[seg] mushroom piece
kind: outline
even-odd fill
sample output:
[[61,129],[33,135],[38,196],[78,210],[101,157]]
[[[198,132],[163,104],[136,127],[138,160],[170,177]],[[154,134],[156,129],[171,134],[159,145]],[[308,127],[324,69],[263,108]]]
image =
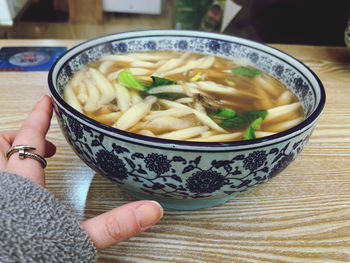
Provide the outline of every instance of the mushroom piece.
[[193,95],[195,103],[196,102],[199,102],[204,108],[212,110],[216,110],[220,108],[222,108],[223,103],[224,104],[221,100],[215,99],[209,96],[201,94],[202,93],[197,93]]

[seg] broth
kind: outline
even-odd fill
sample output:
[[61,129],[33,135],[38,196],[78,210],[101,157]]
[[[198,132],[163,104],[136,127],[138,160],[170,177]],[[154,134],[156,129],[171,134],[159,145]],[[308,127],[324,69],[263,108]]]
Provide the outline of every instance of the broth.
[[293,93],[286,88],[281,82],[259,70],[234,61],[210,55],[191,53],[169,52],[145,52],[122,55],[109,55],[80,69],[67,84],[64,90],[64,99],[77,110],[98,121],[116,128],[143,135],[176,140],[205,141],[233,141],[258,138],[286,130],[300,123],[304,118],[304,114],[301,104]]

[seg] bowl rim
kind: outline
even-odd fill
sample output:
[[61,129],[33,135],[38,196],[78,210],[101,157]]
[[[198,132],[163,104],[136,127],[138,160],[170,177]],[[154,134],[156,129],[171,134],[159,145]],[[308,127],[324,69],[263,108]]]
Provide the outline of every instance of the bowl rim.
[[[242,148],[257,148],[263,145],[270,145],[281,141],[285,141],[300,134],[304,131],[312,127],[319,117],[325,105],[326,97],[324,86],[318,77],[311,69],[298,59],[276,48],[260,42],[240,37],[218,33],[189,30],[163,29],[151,29],[149,30],[139,30],[122,32],[105,35],[87,40],[80,43],[65,51],[54,63],[51,67],[48,76],[48,80],[49,90],[54,101],[58,104],[71,116],[79,119],[91,128],[97,130],[101,130],[109,135],[118,139],[141,145],[149,146],[150,143],[158,145],[154,148],[178,149],[183,150],[193,150],[193,148],[200,148],[200,150],[209,151],[213,150],[216,152],[228,148],[233,149]],[[145,36],[167,36],[174,37],[178,36],[189,37],[196,37],[230,41],[231,42],[237,42],[270,54],[276,56],[270,52],[272,51],[296,63],[312,76],[316,82],[320,93],[320,98],[318,103],[311,114],[300,123],[292,128],[286,130],[272,135],[250,140],[246,140],[222,142],[201,142],[165,139],[154,137],[141,135],[118,129],[99,122],[83,114],[75,109],[67,103],[65,101],[58,92],[55,87],[54,80],[54,71],[57,70],[57,76],[60,70],[69,60],[71,56],[62,64],[60,68],[56,69],[61,60],[71,53],[72,56],[76,56],[75,51],[83,48],[80,52],[109,41],[126,39],[132,37],[137,37],[141,38]],[[303,72],[299,72],[307,79],[308,79]],[[288,63],[285,59],[278,57],[280,59]]]

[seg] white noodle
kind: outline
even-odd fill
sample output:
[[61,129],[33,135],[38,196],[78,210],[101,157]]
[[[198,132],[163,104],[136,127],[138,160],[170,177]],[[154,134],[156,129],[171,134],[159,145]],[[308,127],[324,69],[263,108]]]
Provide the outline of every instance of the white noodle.
[[243,133],[241,132],[233,132],[235,133],[225,134],[221,134],[208,136],[206,137],[204,136],[192,139],[190,140],[193,141],[199,141],[214,142],[227,141],[231,141],[236,140],[243,137]]
[[149,94],[169,93],[180,93],[184,94],[184,90],[182,86],[174,84],[175,85],[165,85],[153,88],[148,91]]
[[276,103],[278,105],[283,105],[291,103],[293,99],[293,95],[291,91],[287,90],[283,92],[277,100]]
[[147,120],[151,120],[162,117],[166,116],[179,117],[183,117],[185,116],[193,113],[192,109],[182,108],[171,108],[166,110],[152,111],[144,118]]
[[154,73],[154,75],[160,75],[160,76],[166,72],[171,70],[177,67],[182,64],[184,60],[190,53],[186,52],[188,53],[185,53],[181,56],[178,58],[173,58],[164,63],[164,64],[157,69]]
[[99,89],[100,93],[100,104],[104,104],[108,103],[114,99],[115,97],[115,93],[113,85],[109,82],[109,81],[102,73],[97,70],[93,68],[90,68],[89,71],[96,84],[96,87]]
[[259,98],[259,96],[255,94],[250,93],[242,90],[237,89],[233,87],[226,86],[210,81],[198,81],[200,82],[196,82],[199,89],[202,90],[219,94],[233,95],[238,96],[244,96],[252,98]]
[[259,138],[269,136],[275,134],[275,132],[271,132],[259,131],[255,131],[255,134],[257,138]]
[[130,107],[131,103],[131,100],[128,88],[125,87],[119,84],[115,84],[115,86],[116,94],[117,104],[122,112],[126,112]]
[[162,134],[158,136],[160,138],[176,140],[187,140],[190,138],[198,136],[209,129],[208,128],[207,126],[197,126],[172,132]]
[[238,94],[238,90],[232,87],[228,87],[211,81],[199,81],[197,82],[196,83],[198,88],[201,90],[217,93],[222,94]]
[[268,114],[265,119],[264,122],[273,121],[280,119],[286,118],[291,114],[301,108],[301,104],[300,102],[296,102],[291,104],[280,106],[276,106],[278,107],[268,109]]
[[221,100],[221,102],[225,105],[227,105],[231,107],[236,109],[239,108],[239,109],[247,107],[245,106],[247,105],[240,104],[236,102],[225,100]]
[[200,68],[204,69],[205,68],[210,68],[213,64],[215,61],[215,56],[211,55],[206,56],[208,57],[204,57],[200,59],[199,60],[198,62],[200,65],[199,69]]
[[97,110],[100,107],[99,102],[100,97],[100,93],[96,86],[88,79],[86,79],[82,82],[84,82],[87,88],[88,95],[89,97],[84,106],[84,110],[88,112],[92,112]]
[[82,112],[82,107],[73,91],[73,87],[71,85],[67,84],[64,90],[64,97],[68,104],[80,112]]
[[133,90],[129,90],[129,92],[131,100],[131,105],[134,105],[142,101],[143,100],[139,93],[137,91]]
[[288,121],[271,125],[265,127],[266,130],[270,132],[280,132],[286,130],[295,126],[301,122],[302,122],[304,118],[302,117],[301,117]]
[[257,88],[256,91],[257,95],[259,96],[259,100],[258,100],[253,104],[256,105],[256,108],[264,109],[268,109],[272,107],[272,103],[269,97],[264,89]]
[[256,86],[263,89],[270,94],[275,97],[278,97],[280,92],[279,89],[278,90],[274,84],[269,81],[268,81],[263,77],[260,75],[258,76],[257,76],[252,80],[254,81]]
[[141,135],[155,137],[155,134],[151,131],[143,129],[144,130],[140,130],[139,133]]
[[181,119],[170,116],[163,116],[152,120],[145,125],[144,127],[153,131],[157,133],[161,133],[171,131],[183,129],[188,128],[192,126],[191,122]]
[[183,98],[182,98],[175,100],[176,102],[184,104],[193,103],[194,101],[194,99],[189,97],[185,97]]
[[150,110],[152,105],[156,100],[156,98],[152,96],[148,96],[141,102],[133,106],[121,116],[114,126],[119,129],[126,130],[132,127],[133,126],[147,114]]
[[189,97],[193,97],[194,94],[199,93],[201,92],[198,89],[198,88],[195,83],[190,82],[186,82],[184,83],[183,84],[183,88],[185,92],[185,94]]
[[113,123],[119,119],[122,114],[123,113],[119,111],[117,112],[113,112],[99,115],[95,117],[94,117],[97,121],[105,123]]
[[89,97],[88,98],[88,93],[87,88],[84,82],[80,82],[78,86],[78,93],[77,97],[80,103],[83,105],[88,101]]
[[211,58],[206,57],[196,60],[189,60],[187,64],[181,67],[176,68],[172,70],[166,72],[162,72],[161,76],[166,76],[181,73],[194,68],[198,68],[202,69],[209,68],[214,62],[215,61]]
[[204,113],[197,110],[191,108],[187,106],[180,103],[175,102],[167,100],[161,99],[158,100],[158,101],[163,104],[169,107],[180,108],[184,108],[192,110],[192,113],[195,114],[199,121],[213,129],[220,132],[227,133],[227,132],[216,123],[208,116]]
[[70,82],[70,83],[72,86],[73,87],[77,87],[82,80],[86,77],[86,71],[87,73],[86,67],[81,68],[80,70],[75,73],[74,73],[73,77]]
[[102,62],[99,67],[99,71],[105,75],[106,75],[108,70],[115,64],[114,61],[107,60],[107,61]]
[[194,109],[205,114],[206,114],[206,111],[204,107],[201,103],[197,102],[195,102],[194,105]]
[[146,61],[135,61],[131,63],[131,67],[140,68],[140,67],[151,68],[155,68],[157,65],[154,63]]

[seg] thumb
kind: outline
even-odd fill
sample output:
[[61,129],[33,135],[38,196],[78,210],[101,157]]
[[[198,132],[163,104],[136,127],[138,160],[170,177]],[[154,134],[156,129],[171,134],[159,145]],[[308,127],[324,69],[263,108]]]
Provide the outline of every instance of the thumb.
[[103,249],[120,242],[128,239],[148,229],[162,218],[163,214],[163,209],[156,201],[137,201],[119,207],[95,217],[81,223],[81,225],[93,242],[96,248],[99,250]]

